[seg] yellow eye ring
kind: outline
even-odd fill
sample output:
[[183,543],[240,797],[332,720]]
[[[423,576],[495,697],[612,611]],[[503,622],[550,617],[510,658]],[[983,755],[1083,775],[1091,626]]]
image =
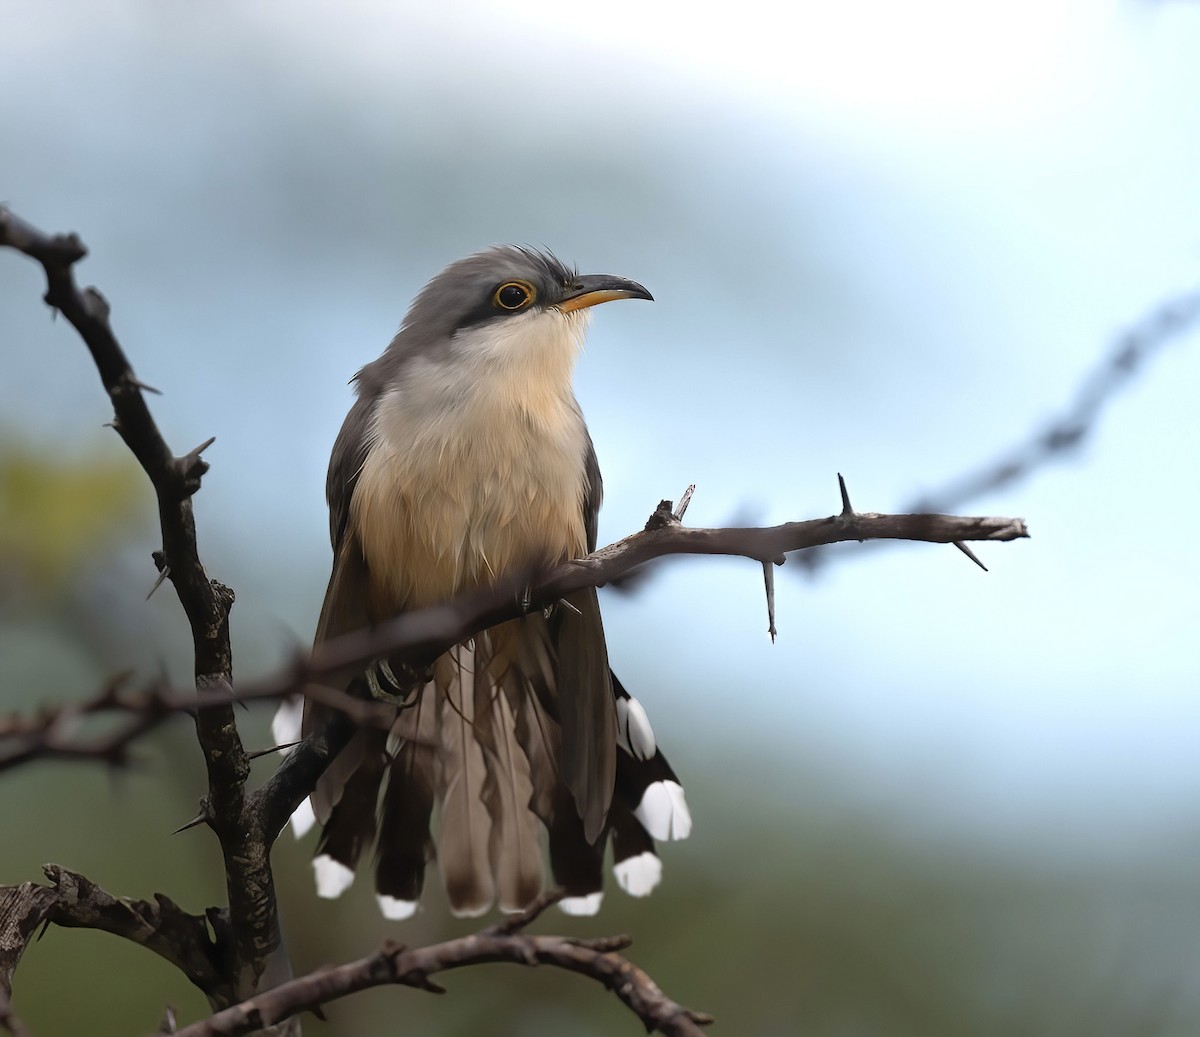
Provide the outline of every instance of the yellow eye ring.
[[512,312],[520,310],[531,304],[536,297],[536,289],[530,282],[520,280],[503,283],[495,291],[492,298],[493,305],[499,309]]

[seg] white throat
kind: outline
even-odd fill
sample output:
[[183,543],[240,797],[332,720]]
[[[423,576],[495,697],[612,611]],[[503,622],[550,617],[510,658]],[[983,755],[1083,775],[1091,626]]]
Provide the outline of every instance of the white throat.
[[479,392],[509,397],[517,405],[539,412],[554,399],[573,399],[572,378],[576,361],[582,348],[590,316],[586,310],[567,313],[552,308],[542,311],[535,311],[459,331],[455,338],[456,363],[461,365],[461,376],[468,376]]

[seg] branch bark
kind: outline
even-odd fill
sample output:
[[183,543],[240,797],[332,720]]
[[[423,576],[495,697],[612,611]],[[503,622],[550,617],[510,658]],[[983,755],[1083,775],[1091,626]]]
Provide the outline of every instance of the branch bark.
[[31,939],[41,926],[50,922],[63,927],[101,930],[134,942],[163,957],[212,999],[220,992],[227,963],[223,961],[220,935],[228,930],[228,915],[213,908],[204,916],[188,914],[167,897],[157,893],[154,902],[114,897],[85,876],[50,863],[43,870],[51,885],[28,882],[13,887],[0,887],[0,994],[11,995],[13,973]]
[[[208,467],[201,457],[211,439],[179,458],[170,451],[145,401],[146,386],[137,378],[111,327],[107,302],[95,288],[78,289],[73,268],[88,252],[76,235],[46,235],[4,207],[0,207],[0,243],[23,253],[42,264],[47,280],[46,303],[63,314],[87,345],[114,410],[113,426],[144,469],[156,491],[163,547],[153,558],[161,573],[171,580],[192,630],[197,690],[228,689],[233,675],[228,616],[234,600],[233,591],[208,576],[199,558],[191,499]],[[236,954],[235,989],[219,994],[226,1004],[252,994],[269,965],[282,977],[291,974],[280,957],[282,951],[267,842],[247,807],[244,790],[249,768],[229,700],[196,712],[196,734],[206,762],[211,826],[218,837],[224,860]]]
[[[393,708],[319,683],[324,676],[386,655],[395,663],[422,664],[479,630],[554,603],[583,587],[615,582],[646,563],[669,555],[710,554],[741,556],[771,566],[798,552],[839,541],[897,539],[959,545],[966,541],[1008,541],[1029,536],[1024,520],[1012,518],[963,517],[933,514],[885,515],[845,510],[829,517],[760,528],[685,528],[664,500],[643,530],[581,559],[565,562],[544,572],[467,594],[441,605],[405,614],[385,624],[323,643],[273,676],[225,689],[193,692],[152,690],[138,695],[118,695],[115,680],[90,702],[44,711],[31,721],[14,718],[0,724],[0,747],[9,742],[13,747],[0,752],[0,771],[42,758],[91,759],[119,766],[126,762],[129,744],[180,710],[204,714],[214,707],[226,711],[230,694],[240,702],[278,699],[301,692],[341,711],[345,718],[295,748],[271,778],[241,804],[240,815],[261,831],[267,851],[297,805],[307,796],[327,764],[348,740],[356,724],[389,727],[395,718]],[[131,721],[91,741],[73,734],[76,720],[104,711],[132,714]]]
[[[679,554],[714,554],[742,556],[771,567],[793,554],[816,546],[850,540],[902,539],[960,545],[966,541],[1006,541],[1029,536],[1023,519],[921,515],[884,515],[846,510],[824,518],[760,528],[686,529],[664,500],[644,529],[583,559],[568,561],[547,571],[464,595],[446,604],[406,614],[379,626],[323,643],[273,676],[227,689],[192,692],[151,690],[139,695],[118,695],[115,681],[89,702],[42,712],[30,722],[15,718],[0,724],[0,771],[42,758],[92,759],[119,766],[127,762],[128,745],[181,709],[204,715],[214,708],[225,713],[230,694],[239,701],[272,700],[301,692],[342,712],[341,719],[295,748],[266,783],[239,804],[237,815],[250,833],[260,833],[265,855],[292,812],[311,791],[322,771],[360,725],[391,726],[394,708],[319,683],[324,676],[386,655],[395,664],[421,665],[477,631],[555,602],[583,587],[614,582],[649,561]],[[97,740],[73,735],[76,720],[104,711],[128,713],[133,718]],[[226,808],[210,800],[207,811],[218,815]]]
[[557,936],[530,936],[522,932],[544,909],[564,895],[560,891],[545,895],[527,911],[479,933],[413,950],[388,940],[376,954],[345,964],[326,968],[281,985],[178,1031],[175,1037],[232,1037],[251,1033],[362,990],[385,985],[404,985],[440,994],[445,991],[429,978],[440,972],[485,963],[506,962],[527,966],[548,965],[590,977],[610,990],[643,1021],[648,1032],[656,1031],[672,1037],[700,1037],[701,1027],[713,1021],[709,1015],[691,1010],[668,998],[645,972],[617,953],[630,945],[629,937],[619,936],[580,940]]

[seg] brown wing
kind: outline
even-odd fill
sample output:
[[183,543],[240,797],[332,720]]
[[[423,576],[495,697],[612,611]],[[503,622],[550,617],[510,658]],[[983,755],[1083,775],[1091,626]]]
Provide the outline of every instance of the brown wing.
[[[616,753],[616,715],[606,646],[596,589],[588,587],[568,597],[568,608],[559,608],[550,625],[556,660],[556,684],[562,736],[562,775],[573,797],[588,843],[595,843],[603,831],[614,788]],[[589,551],[595,549],[602,482],[594,449],[589,436],[585,458],[587,481],[583,504]]]
[[[370,418],[377,396],[360,395],[345,419],[334,446],[327,479],[327,498],[330,510],[330,531],[334,554],[333,568],[319,617],[314,642],[318,643],[368,626],[370,621],[367,609],[367,566],[354,534],[347,531],[350,502],[366,451]],[[328,822],[333,808],[341,798],[344,787],[362,761],[369,741],[368,732],[360,731],[332,762],[316,786],[312,798],[313,810],[321,824]],[[306,698],[302,723],[302,737],[324,727],[328,721],[329,708]],[[329,682],[343,687],[354,674],[332,674]]]

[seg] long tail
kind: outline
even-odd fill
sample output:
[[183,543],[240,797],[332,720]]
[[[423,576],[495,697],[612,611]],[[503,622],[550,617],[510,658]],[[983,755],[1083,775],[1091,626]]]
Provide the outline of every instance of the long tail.
[[[503,911],[521,910],[545,884],[541,830],[546,829],[552,881],[569,893],[561,907],[571,914],[592,914],[601,906],[604,850],[611,835],[616,883],[629,895],[645,896],[660,882],[662,867],[655,841],[687,838],[692,824],[681,784],[660,749],[643,706],[611,677],[612,710],[615,718],[615,772],[611,800],[598,837],[589,839],[576,794],[571,790],[562,717],[560,680],[553,640],[541,615],[535,615],[478,635],[438,660],[431,680],[398,712],[390,733],[362,730],[329,770],[310,811],[298,810],[292,821],[299,837],[313,813],[325,825],[313,864],[320,896],[337,896],[349,886],[362,851],[377,837],[375,876],[379,907],[387,918],[407,918],[417,909],[428,862],[436,855],[452,911],[474,917],[497,902]],[[294,712],[285,705],[276,719],[275,736],[281,742],[294,737]]]

